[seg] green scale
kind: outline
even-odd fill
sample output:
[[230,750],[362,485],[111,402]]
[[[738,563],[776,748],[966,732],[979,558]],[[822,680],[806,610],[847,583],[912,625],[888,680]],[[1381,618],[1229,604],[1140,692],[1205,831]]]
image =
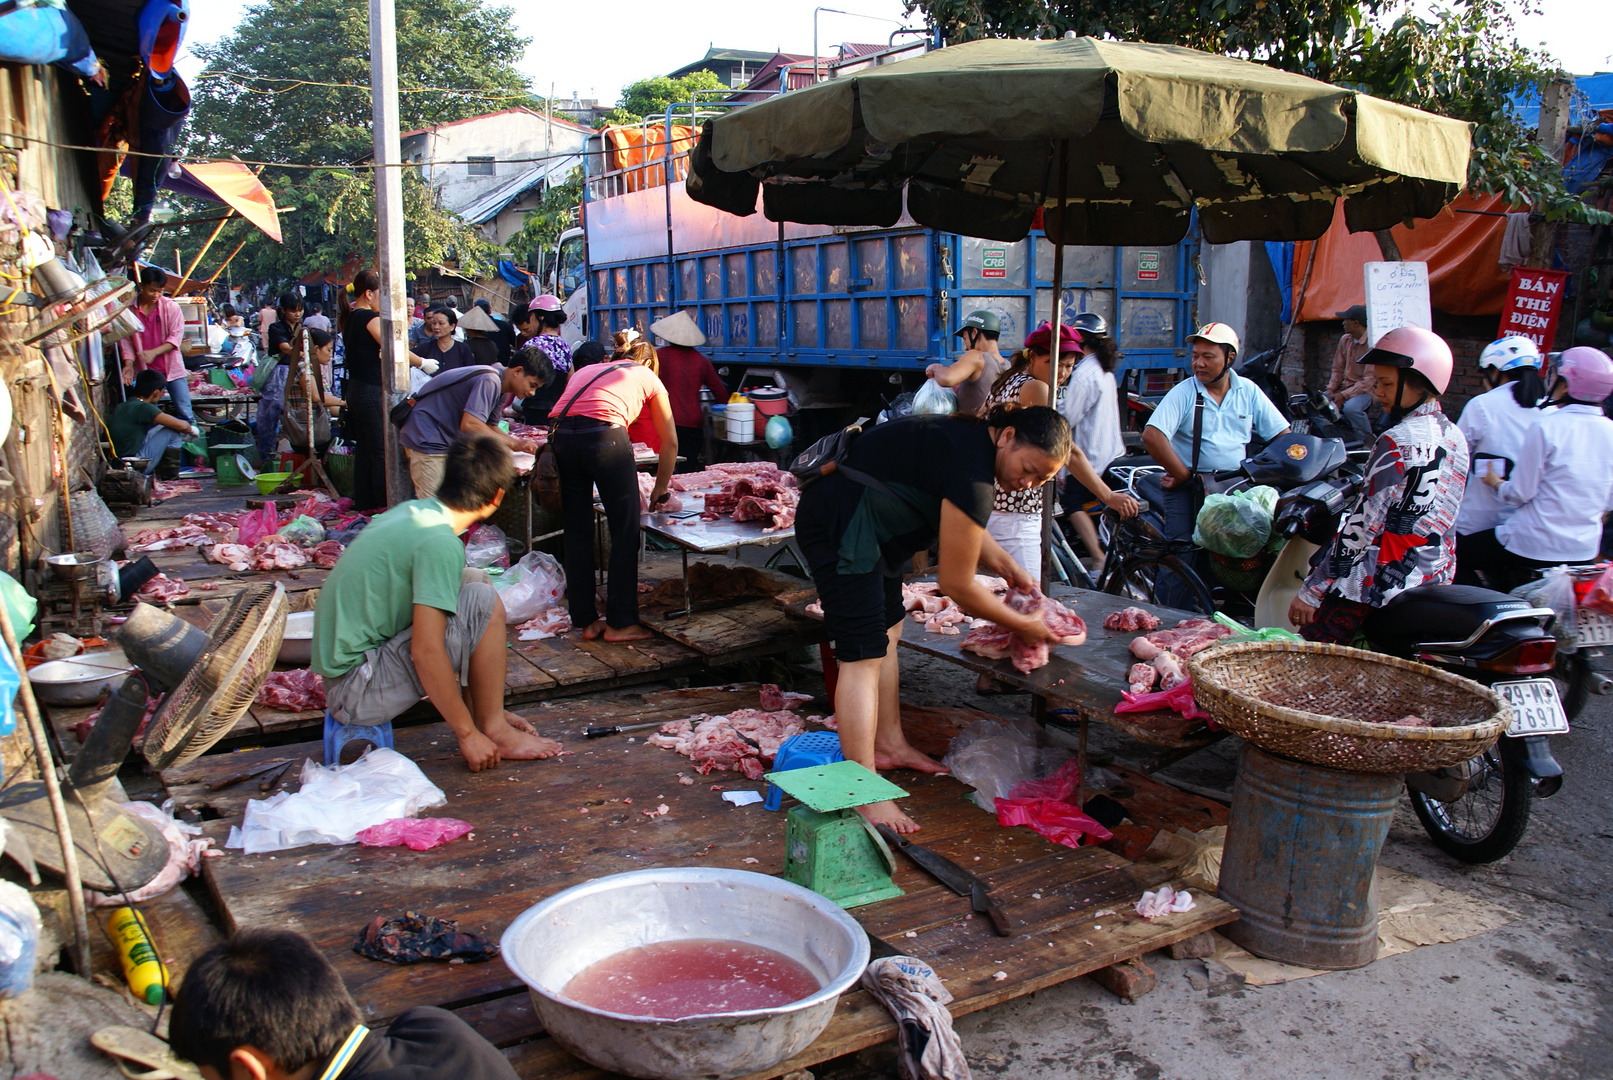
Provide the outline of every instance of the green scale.
[[894,884],[895,858],[885,841],[855,808],[869,803],[904,798],[909,793],[852,760],[770,774],[765,779],[802,804],[791,808],[786,815],[786,853],[784,879],[813,890],[847,909],[903,895],[903,890]]

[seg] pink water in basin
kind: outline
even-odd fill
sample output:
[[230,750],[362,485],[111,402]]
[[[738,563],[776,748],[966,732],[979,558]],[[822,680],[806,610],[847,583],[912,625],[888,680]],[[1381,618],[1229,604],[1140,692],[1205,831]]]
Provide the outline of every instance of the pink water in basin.
[[779,952],[755,945],[715,939],[687,939],[631,948],[597,961],[574,976],[561,992],[563,996],[586,1006],[623,1015],[673,1020],[691,1016],[738,1012],[782,1006],[817,993],[822,985],[802,964]]

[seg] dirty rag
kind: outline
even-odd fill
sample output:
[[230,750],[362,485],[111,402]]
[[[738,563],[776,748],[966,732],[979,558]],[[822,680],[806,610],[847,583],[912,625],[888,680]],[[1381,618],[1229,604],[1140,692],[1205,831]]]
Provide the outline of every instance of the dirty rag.
[[497,955],[498,947],[482,936],[460,931],[456,922],[407,910],[402,916],[389,919],[379,915],[362,931],[352,948],[355,952],[370,959],[397,964],[409,964],[432,960],[461,960],[468,963],[484,962]]
[[899,1039],[898,1067],[902,1080],[970,1080],[971,1074],[960,1040],[953,1027],[951,1013],[944,1007],[954,999],[932,968],[922,961],[910,956],[894,956],[874,960],[863,973],[861,983],[892,1015],[897,1024]]

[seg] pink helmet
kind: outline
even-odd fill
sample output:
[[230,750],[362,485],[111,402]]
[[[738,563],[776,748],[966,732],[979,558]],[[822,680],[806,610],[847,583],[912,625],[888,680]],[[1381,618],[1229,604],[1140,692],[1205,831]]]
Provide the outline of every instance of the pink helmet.
[[1601,349],[1585,346],[1578,346],[1564,351],[1558,363],[1558,374],[1567,381],[1569,397],[1577,401],[1592,403],[1602,402],[1613,394],[1613,362]]
[[556,296],[552,294],[544,294],[537,297],[529,303],[528,311],[558,312],[562,310],[562,301]]
[[1406,368],[1416,371],[1425,377],[1440,395],[1445,393],[1451,379],[1454,365],[1452,352],[1448,344],[1432,331],[1418,327],[1402,326],[1386,332],[1361,359],[1360,363]]

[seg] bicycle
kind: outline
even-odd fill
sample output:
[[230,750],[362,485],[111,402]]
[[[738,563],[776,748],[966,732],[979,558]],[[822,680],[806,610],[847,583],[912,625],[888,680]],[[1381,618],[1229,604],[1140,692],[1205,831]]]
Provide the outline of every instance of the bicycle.
[[1124,490],[1139,501],[1141,509],[1135,517],[1122,521],[1114,511],[1106,509],[1101,519],[1107,536],[1107,556],[1096,586],[1098,591],[1155,604],[1157,576],[1162,569],[1176,574],[1186,587],[1189,599],[1178,606],[1204,616],[1212,615],[1215,610],[1211,589],[1189,563],[1197,550],[1191,541],[1171,541],[1163,534],[1161,522],[1150,504],[1137,493],[1136,481],[1141,475],[1163,473],[1160,466],[1119,466],[1109,469],[1110,485]]

